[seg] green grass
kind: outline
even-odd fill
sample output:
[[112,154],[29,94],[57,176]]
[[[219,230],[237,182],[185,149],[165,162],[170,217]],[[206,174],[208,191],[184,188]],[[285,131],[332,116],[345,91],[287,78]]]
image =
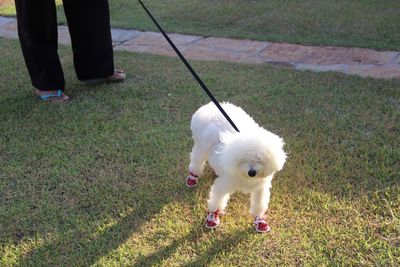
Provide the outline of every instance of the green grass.
[[0,87],[0,266],[148,266],[153,265],[176,266],[274,266],[400,265],[400,165],[400,81],[368,79],[334,73],[310,73],[271,66],[233,64],[213,62],[193,62],[194,66],[218,98],[240,105],[264,127],[284,137],[289,157],[284,170],[277,174],[273,184],[269,215],[272,232],[264,235],[255,233],[248,210],[248,196],[235,194],[218,229],[211,231],[203,227],[208,193],[214,178],[209,170],[196,189],[187,189],[184,184],[192,141],[189,128],[191,114],[208,100],[188,73],[180,61],[174,58],[124,52],[116,52],[116,65],[128,71],[127,82],[120,84],[89,86],[80,84],[74,77],[70,48],[60,47],[60,53],[68,84],[66,92],[74,98],[71,103],[60,105],[42,103],[34,98],[17,41],[1,39]]
[[[169,0],[167,1],[144,1],[149,8],[168,32],[176,32],[209,36],[216,36],[262,40],[268,41],[298,43],[313,45],[328,45],[351,46],[393,50],[400,50],[400,1],[396,0],[357,0],[353,1],[341,0],[336,1],[324,0],[285,1],[279,0],[251,0],[247,1],[241,0],[222,1],[208,0]],[[123,0],[110,0],[111,19],[113,27],[132,28],[146,30],[157,30],[145,14],[137,1]],[[0,9],[0,14],[13,14],[12,10],[7,5]],[[62,6],[58,8],[61,21],[65,22]]]

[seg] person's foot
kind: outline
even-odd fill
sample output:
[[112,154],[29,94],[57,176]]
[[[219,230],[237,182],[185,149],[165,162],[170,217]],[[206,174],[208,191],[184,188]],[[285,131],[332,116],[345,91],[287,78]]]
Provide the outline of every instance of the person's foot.
[[82,80],[83,83],[92,84],[100,83],[115,82],[120,82],[124,81],[126,77],[126,73],[122,70],[118,69],[115,69],[113,74],[107,77],[101,78],[92,79]]
[[45,101],[63,103],[61,102],[66,102],[70,100],[70,97],[68,96],[61,90],[41,91],[43,90],[36,89],[36,94],[41,100]]
[[126,74],[124,70],[119,69],[115,69],[113,75],[112,75],[108,77],[107,77],[109,81],[119,82],[120,81],[124,81],[126,77]]

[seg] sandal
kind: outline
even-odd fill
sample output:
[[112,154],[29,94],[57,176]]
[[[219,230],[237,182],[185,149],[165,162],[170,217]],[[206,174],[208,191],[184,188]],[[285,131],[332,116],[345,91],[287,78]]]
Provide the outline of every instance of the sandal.
[[51,102],[56,102],[60,103],[62,102],[66,102],[70,100],[70,97],[64,94],[65,93],[61,90],[52,91],[46,92],[48,91],[42,91],[37,89],[36,92],[36,93],[41,100]]
[[90,84],[102,83],[113,82],[121,82],[125,80],[126,76],[125,72],[124,71],[119,69],[115,69],[113,74],[110,76],[103,78],[90,79],[86,80],[82,80],[83,83]]

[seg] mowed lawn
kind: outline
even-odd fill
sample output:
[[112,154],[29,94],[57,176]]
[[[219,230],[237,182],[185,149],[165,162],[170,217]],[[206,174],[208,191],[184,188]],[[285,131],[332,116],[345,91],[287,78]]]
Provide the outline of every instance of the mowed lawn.
[[255,233],[248,211],[249,198],[241,194],[234,195],[218,229],[211,231],[203,226],[209,189],[215,177],[209,169],[196,189],[188,189],[184,184],[192,141],[189,126],[192,112],[209,101],[178,59],[125,52],[116,52],[116,65],[129,73],[126,82],[121,84],[90,86],[79,83],[74,76],[70,47],[60,47],[60,53],[68,82],[67,93],[74,98],[72,102],[60,105],[41,102],[34,97],[17,41],[0,39],[0,78],[0,260],[0,266],[119,266],[184,265],[188,266],[355,265],[400,265],[400,137],[400,81],[368,79],[334,73],[301,72],[273,66],[232,64],[213,62],[192,62],[200,75],[219,99],[240,105],[263,126],[284,138],[289,157],[285,168],[277,174],[273,184],[269,215],[272,231],[267,234]]
[[[208,36],[216,36],[269,41],[297,43],[313,45],[331,45],[364,47],[391,50],[400,50],[400,0],[358,0],[354,1],[342,0],[333,1],[323,0],[284,1],[280,0],[234,0],[226,1],[204,0],[171,0],[165,1],[145,0],[144,2],[159,20],[168,32],[175,32]],[[113,27],[132,28],[143,30],[157,30],[148,18],[137,1],[125,0],[109,0]],[[13,5],[14,0],[0,0],[0,14],[11,15],[16,14]],[[61,5],[58,10],[60,20],[63,24],[65,20]],[[60,6],[61,1],[57,0]]]

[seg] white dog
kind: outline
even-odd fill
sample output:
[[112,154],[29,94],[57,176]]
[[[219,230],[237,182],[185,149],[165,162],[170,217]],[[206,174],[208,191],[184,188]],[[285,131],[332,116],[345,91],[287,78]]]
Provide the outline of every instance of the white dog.
[[255,227],[258,232],[268,232],[270,228],[264,217],[269,205],[271,183],[273,176],[276,172],[282,169],[286,159],[286,155],[283,149],[284,142],[280,137],[262,128],[244,111],[240,107],[227,103],[221,105],[241,132],[236,132],[212,102],[202,107],[192,116],[191,127],[194,143],[190,157],[191,161],[189,167],[190,174],[186,179],[186,185],[191,188],[198,184],[198,177],[202,175],[205,163],[207,160],[218,177],[212,185],[208,202],[208,213],[205,227],[216,228],[220,224],[219,216],[226,208],[230,195],[237,191],[251,194],[250,213],[255,217]]

